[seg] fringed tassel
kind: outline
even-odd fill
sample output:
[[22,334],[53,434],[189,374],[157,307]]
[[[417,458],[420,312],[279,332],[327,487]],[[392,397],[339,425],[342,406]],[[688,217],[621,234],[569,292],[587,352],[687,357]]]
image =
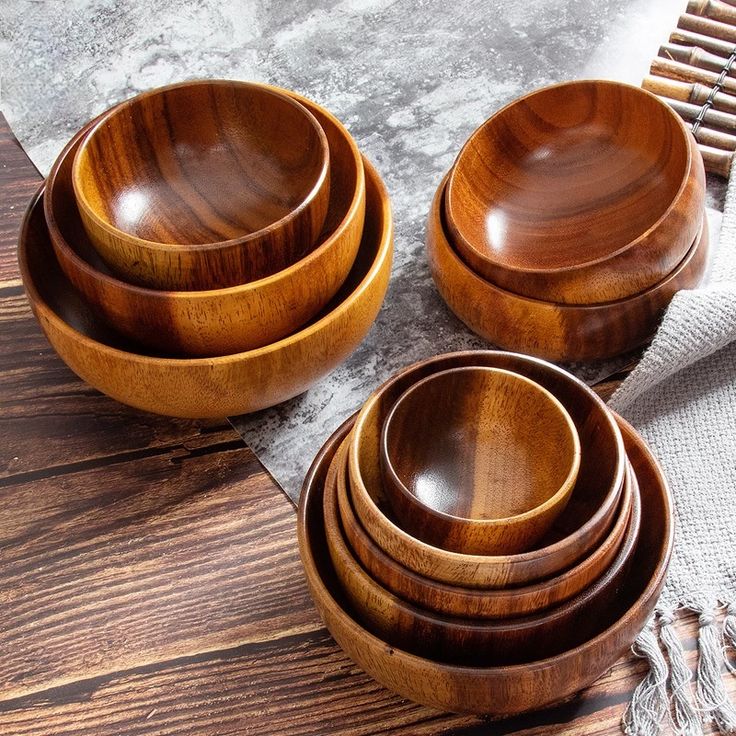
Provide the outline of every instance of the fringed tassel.
[[706,720],[715,722],[721,734],[736,735],[736,710],[730,701],[722,677],[722,663],[724,659],[723,643],[713,611],[702,608],[694,608],[699,615],[699,653],[697,675],[697,695],[700,706],[704,712]]
[[632,650],[636,656],[646,659],[649,665],[649,672],[635,690],[622,719],[622,726],[626,736],[658,736],[662,722],[667,712],[668,706],[666,687],[668,675],[668,667],[659,646],[654,626],[654,621],[650,620],[635,642]]
[[726,666],[732,674],[736,675],[736,666],[731,661],[728,655],[730,649],[732,653],[736,648],[736,603],[732,602],[728,604],[726,616],[723,627],[723,631],[725,647],[725,658]]
[[692,674],[686,662],[684,650],[674,626],[674,612],[665,609],[660,612],[660,638],[669,659],[670,673],[669,682],[672,695],[672,719],[678,736],[702,736],[703,730],[700,716],[694,704],[691,688]]

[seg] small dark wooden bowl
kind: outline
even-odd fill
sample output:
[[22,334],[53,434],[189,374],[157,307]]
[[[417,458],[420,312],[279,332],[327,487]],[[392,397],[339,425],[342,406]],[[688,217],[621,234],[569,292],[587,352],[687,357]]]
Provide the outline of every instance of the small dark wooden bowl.
[[337,455],[337,498],[343,532],[351,551],[371,577],[392,593],[422,608],[442,614],[473,619],[492,619],[518,617],[540,612],[576,596],[610,570],[624,540],[631,509],[631,479],[627,479],[616,513],[616,519],[603,541],[571,568],[551,578],[524,586],[498,589],[476,589],[442,583],[418,574],[396,562],[374,543],[355,516],[348,488],[347,456],[349,440],[344,440]]
[[[408,367],[378,388],[368,399],[359,413],[350,450],[350,489],[357,517],[378,546],[399,563],[421,575],[450,584],[476,588],[502,587],[525,584],[555,575],[581,559],[600,542],[610,526],[623,484],[625,459],[620,432],[605,405],[590,388],[567,372],[551,364],[528,356],[494,351],[471,351],[438,356]],[[514,371],[538,383],[559,399],[575,423],[581,446],[581,463],[576,484],[567,507],[556,521],[549,535],[533,550],[513,555],[471,555],[449,551],[428,544],[409,534],[395,522],[384,490],[380,472],[380,436],[385,419],[397,398],[409,387],[422,378],[445,369],[463,366],[489,366]]]
[[409,387],[394,403],[382,427],[380,459],[386,495],[403,529],[414,536],[440,548],[470,554],[512,554],[531,549],[565,508],[575,483],[580,463],[580,445],[575,426],[564,407],[552,394],[538,384],[514,372],[483,366],[464,366],[432,374]]
[[79,216],[71,179],[72,162],[81,141],[94,122],[75,135],[56,161],[47,179],[47,194],[44,198],[44,211],[55,253],[65,274],[86,299],[113,328],[148,348],[173,354],[210,357],[255,349],[272,343],[299,329],[320,311],[334,295],[346,278],[355,259],[362,235],[365,211],[365,183],[362,160],[354,140],[334,116],[314,103],[284,90],[279,90],[295,98],[317,118],[327,137],[330,153],[331,182],[329,207],[323,232],[314,250],[294,264],[266,278],[228,288],[203,291],[164,291],[137,286],[116,278],[89,241]]
[[396,648],[373,634],[359,622],[340,586],[327,547],[323,517],[324,488],[329,465],[340,443],[351,429],[351,419],[333,435],[315,459],[304,482],[299,505],[298,528],[299,547],[310,592],[325,624],[338,643],[355,663],[386,687],[409,699],[443,711],[508,716],[537,709],[565,699],[591,684],[627,651],[653,611],[664,583],[673,544],[673,519],[670,495],[663,475],[647,448],[628,425],[622,423],[631,462],[640,486],[641,508],[641,532],[629,568],[598,632],[580,645],[548,658],[510,666],[466,666],[443,663]]
[[552,360],[570,362],[610,358],[642,346],[652,338],[671,299],[678,290],[694,288],[701,280],[706,270],[708,249],[708,227],[703,211],[695,218],[702,229],[684,258],[668,276],[654,286],[635,296],[605,304],[585,305],[560,304],[527,298],[508,291],[482,278],[463,262],[450,243],[442,214],[444,182],[438,190],[433,201],[428,222],[426,240],[430,269],[439,293],[452,311],[474,332],[495,345],[511,350],[516,350]]
[[319,236],[327,213],[330,187],[328,143],[324,132],[313,115],[294,99],[264,85],[222,80],[196,80],[153,90],[121,103],[102,116],[81,143],[72,165],[72,180],[82,220],[94,246],[115,271],[132,283],[153,288],[180,290],[205,290],[234,286],[271,275],[295,263],[310,251]]
[[113,398],[140,409],[173,416],[194,418],[231,416],[263,409],[302,393],[344,361],[363,340],[378,313],[388,285],[393,251],[393,230],[390,202],[386,189],[374,168],[364,159],[366,179],[366,222],[357,258],[345,283],[323,311],[301,330],[263,348],[215,358],[173,358],[142,351],[112,329],[84,301],[64,275],[54,255],[43,213],[43,186],[34,197],[21,227],[18,255],[22,279],[33,310],[47,338],[62,360],[81,378]]
[[539,300],[575,304],[593,304],[625,298],[650,288],[667,277],[683,259],[699,231],[705,199],[705,170],[694,140],[677,114],[658,97],[640,88],[612,81],[586,80],[563,83],[535,91],[505,106],[476,130],[463,147],[449,176],[445,205],[448,231],[460,256],[483,278],[508,291]]

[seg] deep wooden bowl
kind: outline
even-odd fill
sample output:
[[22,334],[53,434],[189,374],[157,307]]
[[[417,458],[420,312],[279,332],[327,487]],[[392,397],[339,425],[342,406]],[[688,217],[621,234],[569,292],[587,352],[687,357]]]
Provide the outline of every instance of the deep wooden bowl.
[[127,100],[104,114],[81,142],[72,166],[72,180],[83,224],[96,248],[115,271],[132,283],[155,288],[179,290],[204,290],[233,286],[271,275],[293,264],[311,250],[322,230],[329,202],[329,152],[326,136],[315,117],[292,97],[263,85],[223,80],[197,80],[156,89]]
[[445,204],[448,232],[460,256],[482,277],[508,291],[544,301],[578,304],[593,304],[625,298],[650,288],[667,277],[683,259],[698,234],[705,198],[705,170],[695,142],[678,115],[658,97],[638,87],[606,80],[583,80],[563,83],[535,91],[505,106],[476,130],[463,147],[450,174]]
[[362,160],[354,140],[337,119],[315,103],[281,89],[312,112],[323,129],[329,143],[331,182],[329,206],[323,232],[314,250],[294,264],[268,277],[229,288],[204,291],[164,291],[132,285],[116,277],[93,248],[82,226],[73,191],[71,176],[72,161],[82,139],[93,123],[75,135],[56,161],[47,179],[47,193],[44,198],[44,210],[54,250],[63,270],[72,283],[107,322],[123,334],[147,347],[177,355],[210,357],[255,349],[272,343],[299,329],[320,311],[334,295],[346,278],[355,259],[363,230],[365,210],[365,184]]
[[365,571],[348,544],[338,511],[337,476],[344,471],[338,455],[331,465],[324,492],[324,518],[326,542],[338,580],[356,616],[368,629],[388,643],[419,655],[442,661],[468,664],[495,665],[529,661],[559,653],[586,640],[610,622],[605,614],[621,587],[622,576],[626,574],[639,532],[640,510],[638,490],[635,480],[625,484],[625,507],[618,533],[617,550],[604,574],[581,595],[564,605],[544,612],[533,611],[532,615],[495,620],[464,618],[445,615],[407,602],[382,586]]
[[511,666],[464,666],[443,663],[396,648],[371,633],[358,621],[340,587],[327,549],[323,519],[323,491],[329,464],[339,444],[351,428],[348,421],[336,432],[319,453],[306,477],[300,500],[298,519],[299,547],[309,588],[317,608],[328,629],[349,657],[384,686],[414,701],[445,711],[506,716],[537,709],[565,699],[591,684],[627,651],[651,614],[663,585],[671,554],[673,538],[673,519],[670,495],[664,477],[651,454],[629,426],[622,423],[631,462],[640,487],[642,517],[641,532],[629,569],[598,633],[580,645],[548,658]]
[[527,298],[508,291],[482,278],[463,262],[449,242],[442,214],[444,182],[437,191],[429,215],[426,244],[431,272],[439,292],[452,311],[475,333],[496,345],[556,361],[582,361],[609,358],[642,346],[652,338],[671,299],[678,290],[692,288],[700,282],[706,269],[708,249],[708,225],[703,213],[696,218],[701,228],[699,235],[683,259],[665,279],[638,295],[604,304],[590,305],[566,305]]
[[366,160],[366,222],[358,255],[346,282],[324,310],[303,329],[286,338],[259,349],[216,358],[173,358],[141,353],[113,331],[82,300],[62,272],[54,255],[43,216],[42,187],[34,198],[22,226],[19,247],[19,260],[23,282],[31,305],[49,341],[65,363],[83,379],[111,397],[140,409],[181,417],[222,417],[255,411],[276,404],[301,393],[340,364],[361,342],[375,319],[387,289],[393,252],[393,231],[390,202],[383,183],[373,167]]
[[380,458],[386,495],[402,528],[417,538],[441,548],[471,554],[511,554],[531,549],[565,508],[575,483],[580,463],[580,444],[574,423],[561,403],[542,386],[516,373],[492,367],[465,366],[435,373],[410,386],[395,402],[382,427]]
[[632,494],[630,479],[623,492],[614,523],[601,543],[572,567],[550,578],[523,586],[497,589],[475,589],[440,582],[418,574],[396,562],[377,545],[363,528],[355,515],[348,488],[348,437],[342,444],[336,456],[337,466],[337,498],[343,532],[351,552],[371,577],[392,593],[424,609],[452,616],[474,619],[517,617],[539,612],[573,598],[609,570],[622,544],[629,521]]
[[[409,367],[387,381],[369,397],[357,417],[349,460],[351,494],[357,516],[376,544],[403,566],[429,578],[467,587],[483,588],[519,585],[552,576],[575,563],[600,542],[611,523],[623,484],[625,457],[620,432],[605,405],[591,389],[567,372],[553,365],[529,356],[495,351],[469,351],[437,356]],[[537,548],[528,552],[502,556],[470,555],[444,550],[416,539],[395,523],[383,489],[379,465],[381,430],[386,417],[397,398],[409,387],[426,376],[446,369],[466,365],[480,365],[512,370],[540,384],[558,398],[570,415],[576,427],[581,445],[581,463],[577,482],[567,507]]]

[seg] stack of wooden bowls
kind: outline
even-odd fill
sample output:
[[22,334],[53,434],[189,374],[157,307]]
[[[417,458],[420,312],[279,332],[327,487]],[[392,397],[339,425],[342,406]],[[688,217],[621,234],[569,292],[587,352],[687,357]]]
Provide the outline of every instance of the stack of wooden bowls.
[[671,500],[664,476],[644,442],[629,425],[612,413],[590,388],[565,371],[539,359],[514,353],[479,351],[438,356],[404,370],[377,389],[358,412],[331,437],[313,463],[302,489],[298,526],[300,550],[311,594],[330,632],[354,661],[387,687],[415,701],[445,710],[502,716],[535,709],[569,697],[598,678],[628,649],[653,611],[669,563],[673,534]]
[[427,246],[432,273],[440,293],[454,313],[476,333],[495,344],[553,360],[573,361],[607,358],[643,345],[651,338],[675,291],[694,287],[704,275],[708,249],[708,233],[704,210],[705,184],[703,162],[694,139],[680,118],[662,100],[639,88],[615,82],[597,80],[564,83],[536,91],[507,105],[480,126],[469,138],[436,193],[429,216]]
[[289,91],[255,83],[209,80],[183,83],[151,91],[113,107],[80,130],[65,147],[27,211],[19,243],[20,268],[31,305],[54,349],[77,374],[100,390],[134,407],[182,417],[221,417],[266,408],[301,393],[343,361],[360,343],[377,315],[387,287],[392,259],[393,233],[389,199],[383,183],[341,123],[325,109]]

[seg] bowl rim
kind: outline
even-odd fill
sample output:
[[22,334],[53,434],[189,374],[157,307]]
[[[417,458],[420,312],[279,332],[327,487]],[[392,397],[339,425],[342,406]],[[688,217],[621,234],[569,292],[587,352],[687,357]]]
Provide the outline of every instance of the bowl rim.
[[[522,673],[532,666],[537,669],[551,667],[560,660],[583,655],[588,650],[626,626],[643,601],[649,601],[664,581],[672,554],[674,533],[673,505],[670,489],[661,467],[649,449],[628,422],[615,413],[611,412],[620,428],[641,447],[644,455],[656,470],[662,490],[663,504],[666,510],[666,534],[655,572],[637,598],[621,616],[602,632],[576,647],[545,659],[519,664],[483,667],[440,662],[393,647],[389,648],[407,662],[428,663],[438,670],[461,675],[479,675],[492,672],[501,675],[505,673]],[[350,417],[331,436],[319,451],[308,471],[302,487],[297,517],[297,530],[300,554],[311,591],[316,589],[315,602],[318,608],[325,603],[329,605],[331,614],[339,617],[350,630],[363,639],[369,641],[371,646],[386,649],[388,645],[361,625],[336,599],[325,582],[315,561],[307,530],[307,506],[315,478],[331,449],[349,430],[355,417]]]
[[[384,468],[391,478],[394,485],[413,507],[419,506],[428,517],[436,517],[459,526],[487,529],[520,524],[533,519],[562,504],[573,490],[581,462],[581,448],[577,430],[567,410],[551,392],[531,379],[507,369],[490,366],[458,366],[429,374],[411,385],[398,397],[391,407],[383,423],[380,438],[380,453]],[[504,517],[481,519],[460,516],[432,508],[409,490],[396,472],[388,446],[388,433],[392,423],[403,402],[413,393],[427,384],[445,375],[481,371],[488,374],[503,375],[526,385],[528,389],[535,391],[554,407],[557,413],[561,417],[572,443],[572,457],[568,471],[559,487],[541,503],[523,512]]]
[[[570,265],[551,268],[527,267],[517,265],[503,264],[502,269],[521,274],[554,274],[573,273],[579,270],[603,264],[629,250],[639,246],[668,218],[678,205],[688,185],[691,172],[697,161],[694,155],[692,135],[676,112],[650,91],[628,83],[606,79],[585,78],[581,79],[563,81],[536,89],[510,101],[497,110],[475,130],[465,142],[458,153],[447,176],[445,191],[449,193],[455,180],[458,163],[477,136],[481,134],[487,125],[516,105],[522,103],[535,96],[556,89],[568,87],[586,87],[605,86],[621,89],[626,89],[628,93],[641,96],[659,107],[678,131],[682,134],[686,144],[686,157],[683,175],[676,193],[666,209],[655,222],[636,238],[616,250],[593,259]],[[486,256],[465,239],[469,247],[482,259],[488,261]],[[450,199],[446,199],[447,208],[451,207]]]
[[[357,475],[361,480],[358,490],[362,498],[385,523],[391,533],[401,538],[403,542],[421,549],[423,554],[434,556],[440,555],[454,564],[475,566],[479,568],[505,564],[511,559],[515,564],[530,562],[565,549],[570,543],[570,535],[546,547],[510,555],[479,555],[448,551],[417,539],[405,531],[388,517],[378,506],[362,481],[358,443],[353,441],[349,449],[349,463],[351,478]],[[602,399],[577,377],[548,361],[518,352],[497,350],[468,350],[436,355],[412,364],[390,378],[374,390],[357,413],[352,432],[357,436],[369,410],[380,401],[383,393],[402,377],[426,365],[459,357],[471,357],[479,352],[501,355],[509,355],[528,363],[534,363],[557,374],[561,374],[588,396],[609,425],[615,441],[617,455],[622,459],[625,455],[624,444],[620,429]],[[609,487],[605,500],[612,496],[619,497],[625,473],[625,462],[617,462],[615,477]],[[602,504],[574,535],[599,523],[606,510],[606,504]]]
[[[54,210],[52,197],[44,197],[44,211],[48,229],[54,233],[52,240],[55,247],[61,248],[78,269],[94,280],[107,284],[118,290],[152,299],[168,301],[172,299],[184,301],[201,300],[245,294],[292,277],[296,272],[322,256],[347,229],[365,200],[365,177],[363,159],[355,141],[343,124],[330,112],[316,103],[294,92],[275,86],[257,83],[251,83],[291,96],[311,113],[310,107],[315,108],[335,126],[350,148],[356,172],[356,186],[352,198],[343,218],[329,235],[305,256],[283,269],[263,278],[224,288],[204,290],[175,290],[155,289],[131,283],[96,269],[77,253],[64,237]],[[46,180],[47,188],[50,192],[56,184],[61,166],[75,144],[79,143],[97,121],[107,113],[103,113],[79,130],[66,145],[55,161]],[[113,110],[117,105],[107,111]]]
[[363,156],[363,163],[366,174],[375,188],[376,210],[380,215],[380,230],[377,235],[376,255],[360,281],[350,293],[331,310],[301,329],[275,342],[253,350],[213,357],[187,358],[159,357],[126,351],[98,341],[77,330],[62,319],[42,297],[33,279],[28,265],[25,245],[26,233],[30,225],[31,216],[44,194],[46,184],[42,183],[30,201],[22,222],[19,236],[18,257],[22,281],[35,310],[39,310],[57,329],[69,338],[111,358],[144,365],[165,366],[175,368],[213,367],[237,363],[245,359],[254,359],[280,350],[320,332],[330,323],[338,319],[358,301],[380,274],[387,260],[392,259],[393,225],[391,205],[385,184],[372,164]]
[[[73,162],[71,174],[73,188],[79,208],[110,236],[129,243],[142,250],[159,253],[192,252],[211,252],[236,246],[245,246],[278,231],[301,216],[313,204],[329,181],[329,149],[325,133],[313,114],[299,101],[272,86],[241,80],[196,78],[151,89],[127,99],[108,109],[95,119],[81,141]],[[153,98],[168,92],[193,87],[233,87],[243,89],[247,88],[278,99],[301,112],[315,132],[322,152],[322,160],[316,180],[298,205],[279,219],[260,229],[234,238],[202,243],[184,243],[152,241],[121,230],[103,218],[87,200],[81,180],[81,161],[95,134],[114,117],[138,104],[143,100]]]

